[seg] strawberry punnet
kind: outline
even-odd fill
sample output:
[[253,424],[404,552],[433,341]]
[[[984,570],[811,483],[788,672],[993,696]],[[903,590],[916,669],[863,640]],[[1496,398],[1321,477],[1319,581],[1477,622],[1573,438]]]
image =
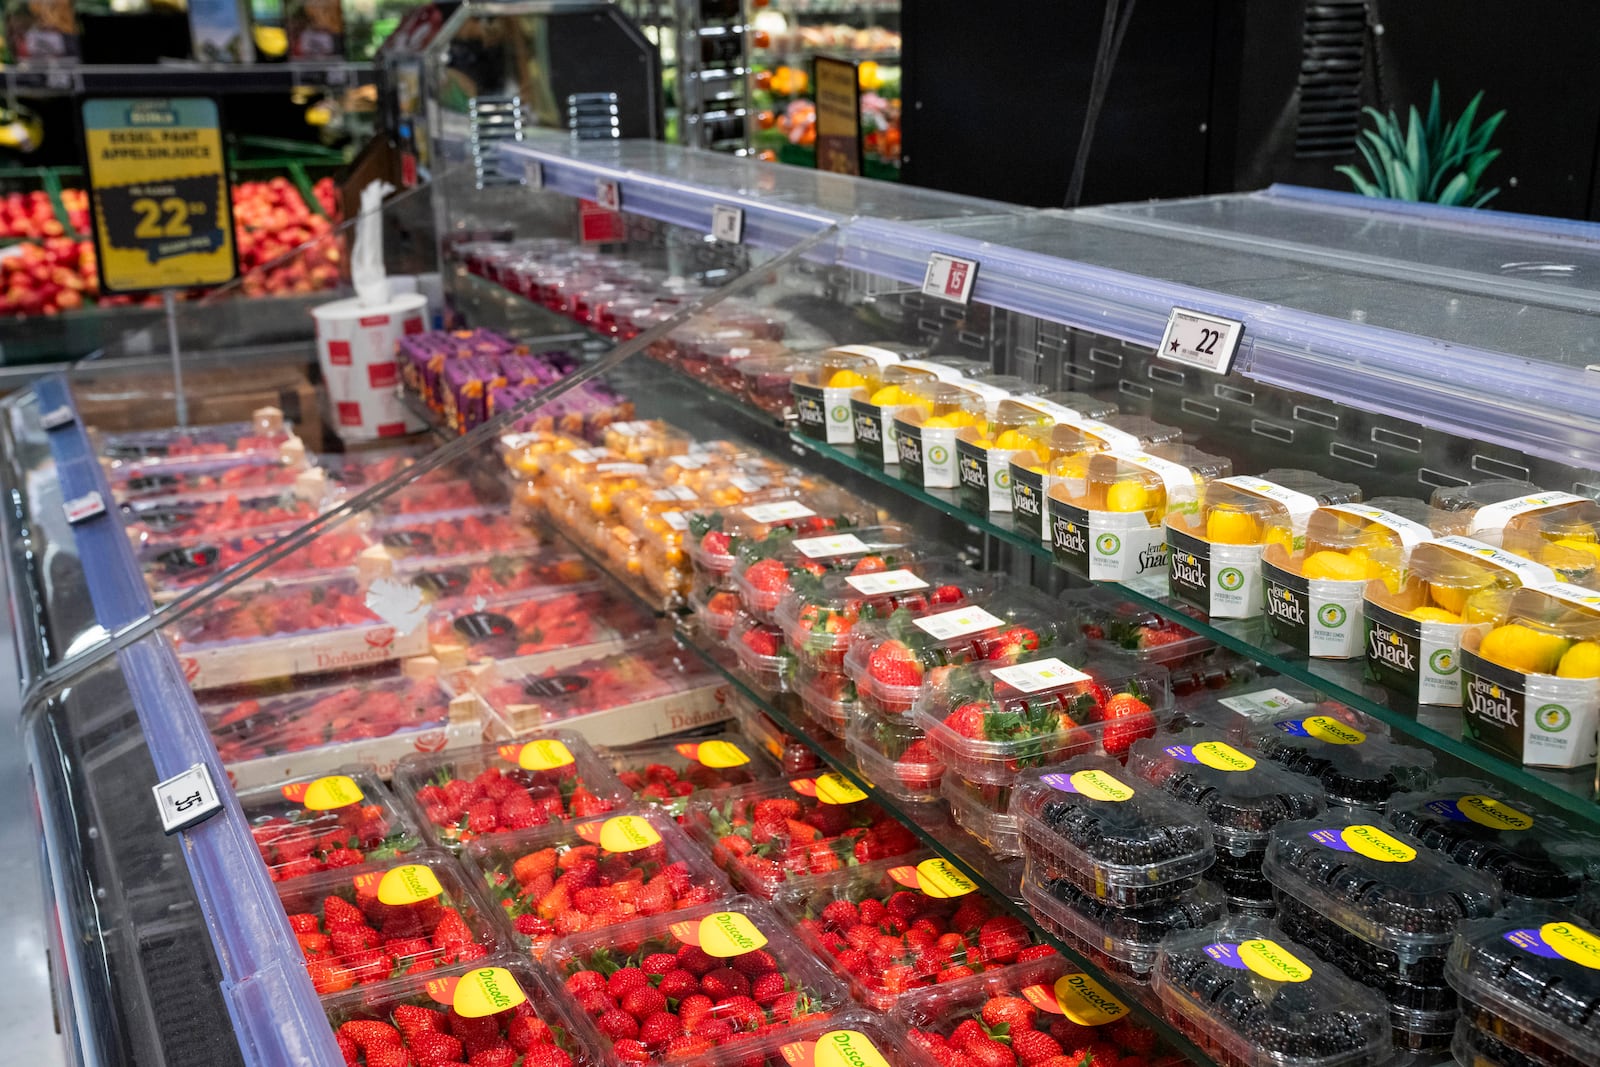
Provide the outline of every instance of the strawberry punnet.
[[274,881],[285,881],[328,870],[388,859],[415,849],[420,842],[410,821],[393,802],[382,782],[369,772],[349,770],[341,774],[301,778],[286,783],[240,793],[239,803],[251,825],[252,835]]
[[607,750],[602,753],[625,786],[632,790],[636,801],[661,808],[681,820],[691,798],[703,792],[744,787],[782,777],[782,770],[761,746],[740,733],[725,733],[710,737],[700,737],[695,740]]
[[224,762],[231,763],[365,739],[387,737],[397,733],[441,728],[448,722],[450,698],[434,677],[400,677],[325,687],[276,697],[252,697],[202,708],[211,736]]

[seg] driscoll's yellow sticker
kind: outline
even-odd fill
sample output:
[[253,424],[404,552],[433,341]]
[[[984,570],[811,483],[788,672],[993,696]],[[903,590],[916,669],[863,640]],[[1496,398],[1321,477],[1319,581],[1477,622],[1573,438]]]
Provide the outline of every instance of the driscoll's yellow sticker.
[[383,872],[380,876],[373,874],[359,876],[355,879],[358,890],[364,888],[363,883],[377,877],[377,896],[380,903],[397,906],[413,904],[440,896],[444,890],[433,870],[423,864],[408,864]]
[[710,956],[718,958],[730,958],[760,949],[767,944],[767,939],[748,917],[739,912],[718,912],[701,919],[698,923],[691,921],[673,923],[669,928],[674,937],[683,943],[699,947]]
[[675,746],[676,751],[685,758],[714,769],[725,769],[744,765],[750,762],[749,757],[735,744],[721,740],[713,740],[697,744],[683,743]]
[[1347,745],[1363,743],[1366,739],[1366,734],[1360,730],[1329,716],[1310,716],[1304,720],[1305,731],[1310,736],[1330,743]]
[[661,843],[661,837],[648,820],[640,816],[624,815],[610,818],[600,822],[581,823],[577,828],[578,835],[612,853],[624,853],[642,849]]
[[497,750],[500,757],[526,770],[551,770],[573,764],[575,760],[571,752],[562,741],[554,739],[542,739],[519,745],[503,745]]
[[816,1043],[813,1050],[813,1067],[890,1067],[889,1063],[866,1035],[855,1030],[835,1030],[823,1035]]
[[1551,959],[1561,958],[1590,969],[1600,970],[1600,937],[1589,930],[1570,922],[1549,922],[1536,929],[1528,928],[1513,930],[1504,935],[1505,939],[1531,953]]
[[1311,831],[1308,835],[1324,846],[1334,850],[1355,853],[1377,861],[1402,863],[1413,861],[1417,855],[1416,850],[1378,827],[1367,824],[1354,824],[1341,829],[1327,828]]
[[1309,980],[1313,973],[1312,968],[1275,941],[1263,938],[1246,940],[1238,943],[1221,942],[1208,945],[1204,950],[1214,961],[1234,969],[1251,971],[1264,978],[1275,981],[1297,983]]
[[1073,1022],[1083,1026],[1100,1026],[1124,1017],[1128,1011],[1127,1007],[1088,974],[1067,974],[1058,979],[1054,985],[1053,994],[1063,1013]]
[[1516,832],[1530,830],[1534,824],[1533,817],[1501,801],[1485,795],[1469,794],[1460,797],[1453,801],[1445,800],[1430,802],[1429,808],[1440,814],[1458,821],[1464,819],[1494,829]]
[[1242,772],[1254,769],[1257,761],[1223,741],[1205,741],[1192,746],[1180,745],[1167,746],[1164,750],[1168,755],[1183,762],[1202,765],[1226,772]]
[[283,786],[281,790],[286,799],[299,804],[309,810],[331,810],[359,803],[365,798],[357,782],[348,776],[336,775],[323,777],[308,783],[293,783]]
[[837,772],[830,772],[813,779],[795,779],[790,782],[791,788],[803,795],[813,797],[823,803],[840,805],[857,803],[867,798],[866,794],[846,778]]
[[976,890],[977,885],[942,858],[935,857],[923,861],[915,866],[906,865],[892,868],[888,873],[896,882],[931,897],[942,898],[953,898],[966,895]]
[[491,967],[473,971],[459,978],[447,977],[430,980],[425,987],[428,993],[436,1002],[450,1006],[461,1016],[469,1018],[481,1018],[513,1008],[527,1001],[527,997],[511,973],[503,968]]

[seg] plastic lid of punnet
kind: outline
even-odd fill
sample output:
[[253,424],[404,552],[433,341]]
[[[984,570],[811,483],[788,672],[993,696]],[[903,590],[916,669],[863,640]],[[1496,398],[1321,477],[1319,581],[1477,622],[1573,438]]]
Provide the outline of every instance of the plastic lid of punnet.
[[1216,479],[1206,486],[1199,511],[1173,526],[1215,544],[1251,545],[1268,543],[1274,533],[1287,550],[1292,551],[1303,543],[1307,522],[1319,506],[1359,502],[1362,493],[1358,485],[1328,479],[1307,470],[1274,469],[1257,476],[1233,476]]
[[1300,704],[1278,713],[1271,721],[1257,724],[1247,731],[1248,748],[1322,784],[1331,803],[1382,810],[1390,797],[1405,790],[1426,787],[1433,778],[1434,755],[1431,750],[1407,745],[1391,739],[1384,725],[1335,701],[1318,704]]
[[1091,454],[1084,479],[1061,479],[1050,491],[1051,499],[1095,511],[1143,513],[1150,525],[1158,525],[1168,512],[1197,510],[1206,482],[1232,473],[1232,461],[1183,444],[1159,444],[1143,450],[1112,450]]
[[1499,891],[1489,877],[1454,864],[1410,836],[1382,825],[1379,819],[1360,813],[1347,813],[1281,823],[1273,829],[1262,871],[1275,887],[1365,941],[1413,960],[1425,955],[1443,955],[1460,921],[1491,915],[1500,905]]
[[1511,910],[1500,916],[1462,924],[1446,966],[1446,980],[1463,996],[1470,1015],[1474,1005],[1484,1008],[1502,1039],[1540,1063],[1585,1064],[1600,1062],[1600,935],[1592,924],[1559,909]]
[[1182,431],[1141,415],[1111,412],[1104,414],[1087,414],[1076,417],[1058,417],[1046,425],[1033,424],[1020,430],[1026,452],[1015,457],[1015,463],[1026,468],[1042,471],[1056,477],[1083,477],[1087,455],[1100,451],[1150,449],[1158,445],[1175,445],[1182,441]]
[[1175,933],[1163,941],[1152,977],[1152,989],[1169,1014],[1181,1018],[1180,1028],[1200,1032],[1204,1043],[1218,1046],[1227,1061],[1247,1067],[1377,1067],[1393,1057],[1389,1007],[1378,992],[1349,980],[1338,967],[1284,936],[1262,918],[1232,918],[1203,929]]

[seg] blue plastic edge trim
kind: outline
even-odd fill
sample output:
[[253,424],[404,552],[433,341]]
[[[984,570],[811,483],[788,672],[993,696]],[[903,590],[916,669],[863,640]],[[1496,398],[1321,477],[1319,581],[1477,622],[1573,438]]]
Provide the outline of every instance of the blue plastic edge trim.
[[1600,223],[1521,214],[1484,208],[1474,208],[1368,197],[1353,192],[1321,189],[1276,182],[1254,195],[1277,199],[1338,207],[1481,228],[1486,226],[1522,232],[1579,239],[1588,242],[1600,242]]
[[[224,811],[182,834],[182,850],[226,981],[222,991],[233,1013],[232,992],[263,972],[279,976],[269,987],[279,992],[271,1002],[251,1005],[271,1018],[245,1020],[251,1046],[240,1045],[249,1063],[270,1067],[295,1067],[311,1062],[339,1064],[342,1060],[274,887],[261,861],[248,825],[174,653],[164,640],[146,640],[121,651],[117,656],[159,779],[171,776],[197,763],[204,764],[217,785]],[[63,498],[69,501],[93,490],[102,493],[107,513],[76,524],[73,530],[85,579],[100,625],[113,632],[151,612],[151,603],[126,537],[113,511],[116,503],[82,424],[77,420],[48,434]],[[43,412],[73,403],[66,379],[54,375],[35,384]]]

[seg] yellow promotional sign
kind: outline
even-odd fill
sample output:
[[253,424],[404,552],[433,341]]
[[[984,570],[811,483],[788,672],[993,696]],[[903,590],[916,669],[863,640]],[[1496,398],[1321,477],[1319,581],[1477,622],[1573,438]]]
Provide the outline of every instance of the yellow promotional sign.
[[233,279],[237,270],[227,168],[216,101],[204,98],[118,98],[86,100],[82,106],[85,148],[93,206],[95,242],[103,290],[117,292],[218,285]]

